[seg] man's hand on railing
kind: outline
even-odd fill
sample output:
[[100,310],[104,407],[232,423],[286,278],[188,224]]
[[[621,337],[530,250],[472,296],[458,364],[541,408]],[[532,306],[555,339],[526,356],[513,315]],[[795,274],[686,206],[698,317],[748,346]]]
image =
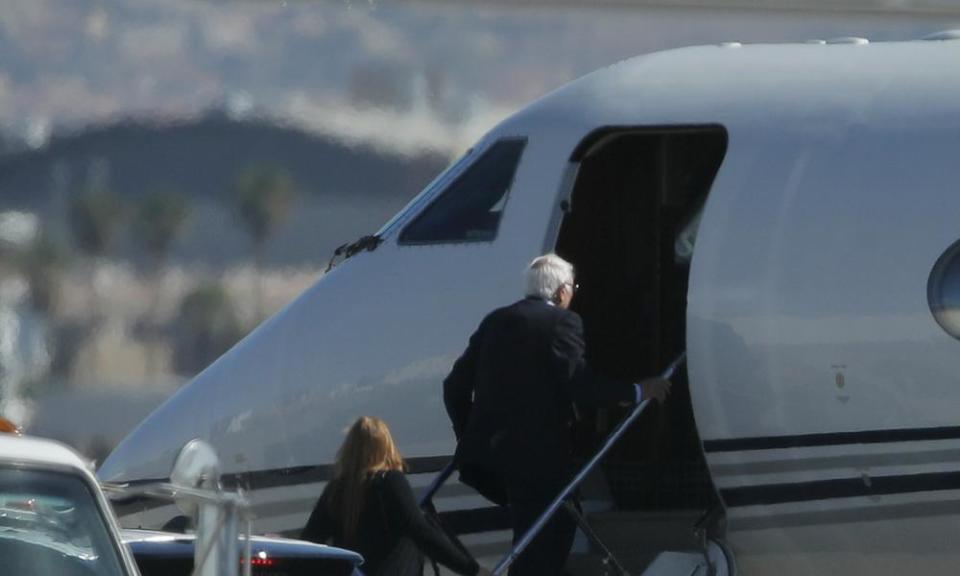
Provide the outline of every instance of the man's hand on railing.
[[644,380],[636,384],[639,390],[637,403],[651,398],[662,403],[670,393],[672,382],[668,379],[657,377]]

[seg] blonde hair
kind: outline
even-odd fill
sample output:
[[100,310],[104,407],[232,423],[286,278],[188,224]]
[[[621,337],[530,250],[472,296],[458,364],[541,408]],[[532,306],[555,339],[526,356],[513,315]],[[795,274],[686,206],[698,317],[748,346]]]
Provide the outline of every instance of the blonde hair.
[[357,419],[346,431],[346,437],[337,453],[333,477],[331,481],[331,497],[329,501],[331,515],[339,520],[341,531],[345,544],[354,544],[360,516],[364,502],[365,484],[372,475],[378,472],[394,470],[405,471],[406,466],[394,442],[388,427],[384,421],[376,417],[364,416]]

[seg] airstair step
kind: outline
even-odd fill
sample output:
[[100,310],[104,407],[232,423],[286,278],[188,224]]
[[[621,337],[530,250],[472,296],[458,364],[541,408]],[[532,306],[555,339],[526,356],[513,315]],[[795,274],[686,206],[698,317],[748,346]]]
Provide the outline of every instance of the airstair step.
[[[729,574],[726,567],[719,564],[717,558],[708,558],[698,552],[665,552],[632,558],[630,562],[622,564],[629,576],[707,576],[711,574],[722,576]],[[565,576],[620,576],[613,567],[604,563],[598,554],[572,554],[568,559],[565,569]],[[709,564],[714,561],[713,567]]]
[[702,551],[704,544],[704,535],[697,525],[704,516],[704,512],[700,510],[662,511],[651,512],[615,510],[588,514],[587,519],[589,524],[606,546],[623,562],[621,557],[634,556],[645,556],[663,551]]
[[[642,576],[727,574],[726,567],[721,572],[712,572],[721,562],[725,562],[722,551],[713,543],[708,541],[700,526],[705,517],[703,510],[655,511],[632,511],[616,510],[590,513],[586,517],[590,527],[626,571],[633,576]],[[605,564],[599,550],[592,550],[588,553],[571,554],[565,569],[570,576],[619,576],[612,566]]]
[[[591,553],[587,554],[572,554],[568,557],[565,567],[565,576],[619,576],[614,568],[604,563],[602,557],[597,554]],[[618,555],[617,559],[627,572],[632,576],[640,576],[656,557],[656,553],[639,556],[631,556],[625,560]]]

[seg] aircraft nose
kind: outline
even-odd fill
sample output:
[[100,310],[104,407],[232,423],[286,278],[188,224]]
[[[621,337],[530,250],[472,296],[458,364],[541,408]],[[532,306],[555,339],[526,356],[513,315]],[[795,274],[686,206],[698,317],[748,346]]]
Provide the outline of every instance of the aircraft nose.
[[199,429],[199,421],[181,407],[176,395],[155,411],[121,442],[102,463],[97,472],[101,480],[116,482],[136,480],[160,480],[167,479],[179,450],[191,439],[203,436],[203,431]]

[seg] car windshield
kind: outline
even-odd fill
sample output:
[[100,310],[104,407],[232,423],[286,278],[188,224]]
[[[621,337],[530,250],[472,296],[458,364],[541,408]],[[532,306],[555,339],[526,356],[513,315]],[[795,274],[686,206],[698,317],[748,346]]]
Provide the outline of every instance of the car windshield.
[[3,572],[25,576],[57,574],[63,576],[123,576],[118,549],[111,543],[106,521],[96,503],[95,496],[81,477],[70,473],[0,466],[0,558],[3,564]]

